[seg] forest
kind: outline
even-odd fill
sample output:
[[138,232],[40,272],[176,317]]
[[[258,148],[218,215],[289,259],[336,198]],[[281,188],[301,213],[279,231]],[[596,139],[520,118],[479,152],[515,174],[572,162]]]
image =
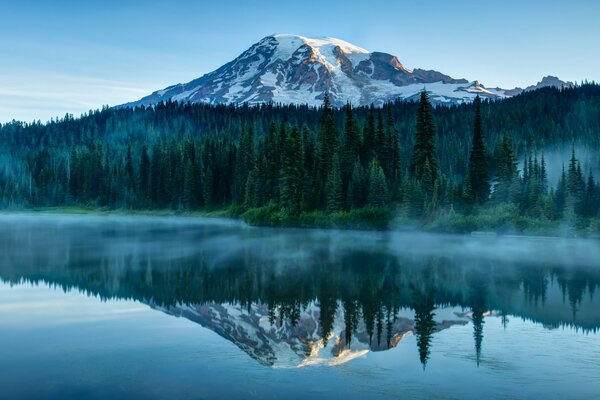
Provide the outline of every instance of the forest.
[[[409,227],[451,232],[485,231],[584,234],[600,232],[600,187],[593,174],[600,165],[600,85],[585,83],[569,89],[545,88],[500,101],[476,99],[472,104],[433,106],[424,90],[418,103],[396,101],[380,107],[332,108],[326,94],[321,107],[267,104],[262,106],[193,104],[168,102],[149,107],[115,107],[92,111],[77,118],[70,115],[44,123],[11,122],[0,125],[0,208],[12,210],[60,208],[154,212],[158,211],[240,217],[253,225],[381,229]],[[565,162],[549,162],[546,153],[563,153]],[[587,159],[584,163],[578,152],[585,150]]]

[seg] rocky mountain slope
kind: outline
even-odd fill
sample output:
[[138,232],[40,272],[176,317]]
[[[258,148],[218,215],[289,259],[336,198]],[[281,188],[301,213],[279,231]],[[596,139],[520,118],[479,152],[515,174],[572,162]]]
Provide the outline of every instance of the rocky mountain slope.
[[[332,103],[337,106],[350,102],[355,105],[378,105],[395,99],[414,100],[425,87],[434,103],[460,103],[472,101],[476,96],[498,99],[512,96],[523,92],[520,88],[509,90],[497,88],[488,88],[476,81],[456,79],[437,71],[421,69],[408,69],[393,55],[380,52],[371,52],[340,39],[330,38],[313,39],[294,35],[273,35],[264,38],[244,52],[240,56],[216,70],[190,82],[167,87],[126,106],[149,105],[168,100],[186,102],[204,102],[214,104],[270,103],[321,105],[325,93],[329,93]],[[563,82],[553,77],[546,77],[536,86],[529,87],[525,90],[546,86],[568,86],[573,84]]]

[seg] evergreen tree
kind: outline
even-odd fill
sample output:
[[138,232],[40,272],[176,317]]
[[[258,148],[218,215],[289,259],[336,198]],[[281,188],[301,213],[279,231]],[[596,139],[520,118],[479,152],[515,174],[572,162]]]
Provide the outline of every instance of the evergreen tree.
[[347,203],[349,204],[350,208],[359,208],[363,207],[366,203],[368,191],[367,190],[367,181],[364,170],[361,163],[359,158],[357,157],[354,164],[352,175],[348,191],[348,199]]
[[132,156],[131,149],[131,144],[129,143],[127,147],[126,160],[125,171],[128,185],[130,190],[133,192],[135,191],[135,178],[134,173]]
[[508,202],[511,198],[510,193],[513,182],[518,176],[517,161],[513,149],[511,140],[507,136],[503,136],[498,147],[498,157],[496,161],[496,179],[493,196],[496,201],[501,202]]
[[412,175],[419,180],[422,179],[424,172],[426,163],[429,163],[434,182],[437,177],[438,170],[436,148],[436,137],[435,126],[433,118],[432,107],[427,93],[424,89],[421,93],[420,100],[417,112],[417,116],[415,142],[413,149],[411,168]]
[[369,174],[369,188],[368,201],[369,205],[376,207],[385,207],[387,203],[388,199],[388,191],[385,176],[381,167],[375,158],[371,163]]
[[364,166],[368,167],[375,156],[376,138],[375,125],[375,121],[374,108],[370,107],[368,112],[366,121],[364,125],[362,142],[361,157]]
[[386,137],[387,141],[387,167],[386,176],[392,185],[396,185],[400,182],[402,173],[402,166],[400,150],[400,139],[396,127],[395,129],[392,112],[392,108],[389,104],[386,108],[387,112]]
[[585,185],[581,170],[579,161],[576,157],[574,147],[572,149],[572,155],[569,164],[567,175],[567,186],[568,194],[574,198],[572,199],[578,200],[580,199],[584,190]]
[[193,210],[196,206],[195,196],[196,178],[196,170],[191,160],[188,160],[185,167],[185,172],[183,192],[183,200],[184,208],[188,210]]
[[562,172],[558,182],[556,190],[553,197],[554,208],[554,219],[559,219],[563,217],[567,201],[568,190],[567,185],[567,177],[565,169],[563,164]]
[[484,140],[483,127],[481,113],[481,100],[478,95],[474,101],[475,113],[474,130],[470,155],[468,168],[467,187],[467,194],[469,199],[477,203],[482,203],[488,199],[490,189]]
[[255,166],[248,174],[245,187],[244,202],[244,207],[249,208],[257,207],[258,203],[258,168]]
[[592,172],[590,169],[588,176],[587,182],[585,188],[585,192],[579,204],[578,210],[578,214],[583,217],[589,218],[595,216],[598,212],[598,205],[597,186]]
[[149,197],[154,206],[161,206],[161,201],[164,197],[164,184],[163,180],[164,170],[163,161],[164,161],[162,145],[159,141],[156,141],[153,146],[152,152],[152,156],[150,164],[149,187]]
[[277,130],[275,122],[271,122],[269,126],[265,147],[266,147],[266,164],[265,168],[266,178],[266,185],[264,189],[266,198],[271,199],[275,201],[279,201],[279,180],[280,158],[279,143]]
[[250,123],[240,138],[238,150],[236,154],[235,169],[235,177],[233,195],[233,199],[234,203],[244,202],[245,198],[246,189],[250,172],[256,168],[256,158],[254,140],[254,131],[253,127]]
[[342,178],[342,182],[344,193],[346,193],[350,182],[353,170],[354,162],[359,153],[360,140],[356,131],[351,105],[348,103],[345,108],[346,112],[344,131],[344,135],[340,151],[340,158]]
[[327,212],[331,213],[343,211],[344,207],[344,200],[343,196],[340,163],[339,157],[336,153],[333,158],[332,167],[328,175],[326,186]]
[[302,143],[303,165],[304,176],[303,179],[303,189],[302,189],[305,206],[302,208],[312,210],[318,208],[318,194],[319,196],[317,185],[317,163],[315,145],[312,135],[308,127],[305,125],[302,131]]
[[[319,179],[320,187],[324,188],[331,172],[333,168],[333,156],[336,152],[338,147],[338,136],[332,108],[330,103],[328,93],[325,94],[321,114],[318,146],[319,162]],[[325,198],[325,194],[326,190],[323,190],[321,198],[322,202]],[[339,159],[338,161],[338,169],[339,167]]]
[[281,198],[283,206],[292,214],[299,214],[301,210],[303,194],[303,178],[304,178],[302,146],[300,135],[298,128],[293,127],[287,142],[286,150],[284,154],[283,167],[281,179]]
[[141,196],[144,198],[149,195],[149,182],[150,176],[149,178],[150,168],[150,160],[147,148],[145,144],[143,144],[140,158],[139,177],[139,191],[141,192]]

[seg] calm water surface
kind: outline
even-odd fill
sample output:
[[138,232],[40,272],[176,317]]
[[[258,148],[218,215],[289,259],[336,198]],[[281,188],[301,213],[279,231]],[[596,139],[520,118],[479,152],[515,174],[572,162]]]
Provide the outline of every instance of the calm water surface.
[[0,215],[0,399],[214,399],[303,399],[494,398],[600,399],[600,243],[594,240],[505,238],[478,238],[410,233],[374,233],[250,228],[238,222],[174,218],[35,215]]

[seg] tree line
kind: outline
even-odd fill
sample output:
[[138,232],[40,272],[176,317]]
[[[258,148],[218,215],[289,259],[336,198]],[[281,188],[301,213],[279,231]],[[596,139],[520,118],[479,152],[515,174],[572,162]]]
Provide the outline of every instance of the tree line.
[[[424,90],[417,104],[396,102],[379,108],[368,107],[333,109],[326,94],[322,108],[315,109],[304,106],[217,106],[165,103],[152,107],[105,109],[77,118],[70,116],[46,124],[14,122],[0,126],[0,150],[0,175],[0,206],[11,207],[82,205],[94,207],[141,209],[206,210],[230,208],[258,223],[278,221],[291,222],[308,217],[333,218],[354,213],[363,219],[396,216],[433,224],[460,216],[481,215],[483,209],[494,210],[502,220],[507,215],[547,221],[565,221],[583,228],[598,217],[600,190],[591,170],[585,172],[574,150],[557,184],[550,184],[543,147],[584,142],[589,146],[597,146],[600,109],[600,91],[596,85],[585,85],[574,89],[537,91],[499,102],[475,100],[472,105],[433,108]],[[546,117],[555,125],[539,128],[539,133],[512,132],[517,124],[530,131],[530,119],[538,123],[538,115],[521,112],[532,105],[547,107],[550,113],[557,103],[574,104]],[[448,127],[460,126],[460,132]]]

